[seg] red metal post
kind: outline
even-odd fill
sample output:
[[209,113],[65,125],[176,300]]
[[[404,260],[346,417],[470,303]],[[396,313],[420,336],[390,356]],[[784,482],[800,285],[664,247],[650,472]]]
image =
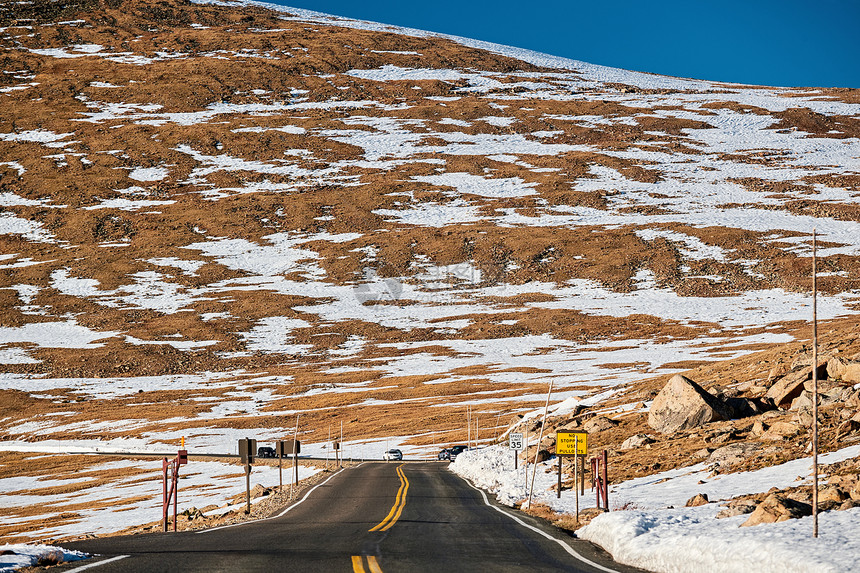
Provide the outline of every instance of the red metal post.
[[178,461],[174,465],[173,479],[173,483],[172,487],[173,491],[173,531],[176,532],[177,530],[177,522],[178,488],[178,480],[179,466]]
[[601,457],[602,459],[602,472],[601,479],[602,477],[603,496],[605,505],[605,509],[608,513],[609,509],[608,496],[608,454],[607,450],[603,450]]

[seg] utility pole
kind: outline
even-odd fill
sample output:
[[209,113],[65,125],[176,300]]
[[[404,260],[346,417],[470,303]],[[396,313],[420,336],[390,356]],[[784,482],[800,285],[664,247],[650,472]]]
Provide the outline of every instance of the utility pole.
[[816,230],[813,228],[812,257],[813,311],[813,344],[812,367],[813,392],[812,433],[813,467],[813,502],[812,506],[813,528],[813,537],[818,538],[818,495],[819,491],[818,460],[818,378],[817,369],[818,365],[817,314],[817,244]]

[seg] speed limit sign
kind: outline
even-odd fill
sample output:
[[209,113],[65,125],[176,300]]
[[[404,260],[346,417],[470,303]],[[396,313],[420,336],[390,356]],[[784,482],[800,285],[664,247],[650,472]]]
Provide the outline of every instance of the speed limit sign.
[[509,440],[509,448],[513,450],[518,451],[523,449],[523,433],[511,433]]

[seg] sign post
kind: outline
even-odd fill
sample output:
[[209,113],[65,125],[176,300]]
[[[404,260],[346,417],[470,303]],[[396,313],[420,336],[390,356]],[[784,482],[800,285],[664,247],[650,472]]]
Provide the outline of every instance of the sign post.
[[523,433],[511,433],[509,436],[509,448],[513,451],[514,463],[514,470],[517,470],[518,458],[518,452],[523,449]]
[[559,430],[556,434],[556,454],[558,458],[558,497],[561,498],[562,480],[562,461],[564,457],[574,456],[574,486],[576,501],[576,514],[578,519],[579,507],[578,509],[579,493],[579,469],[578,458],[587,454],[587,433],[581,431],[567,430]]
[[246,514],[250,514],[250,479],[251,467],[253,463],[256,450],[256,439],[245,438],[239,440],[238,443],[239,454],[241,463],[245,465],[246,483]]

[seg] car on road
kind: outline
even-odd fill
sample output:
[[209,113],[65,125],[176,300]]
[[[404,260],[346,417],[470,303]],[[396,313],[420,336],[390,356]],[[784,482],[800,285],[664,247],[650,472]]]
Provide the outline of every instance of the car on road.
[[467,447],[463,445],[457,445],[449,448],[449,455],[448,459],[453,462],[460,453],[467,450]]
[[450,450],[446,448],[442,450],[441,450],[437,456],[438,461],[439,460],[449,460],[450,458]]
[[259,447],[257,453],[257,458],[275,458],[276,454],[275,449],[270,447]]
[[390,461],[399,461],[403,459],[401,450],[397,449],[390,449],[383,454],[383,460]]

